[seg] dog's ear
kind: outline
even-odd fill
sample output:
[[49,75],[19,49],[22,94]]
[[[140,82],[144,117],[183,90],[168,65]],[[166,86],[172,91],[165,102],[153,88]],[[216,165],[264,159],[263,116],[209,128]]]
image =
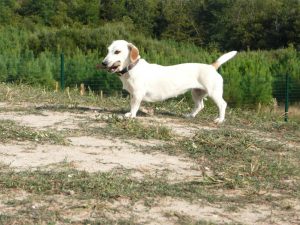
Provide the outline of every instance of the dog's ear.
[[131,62],[134,62],[139,59],[139,52],[138,48],[131,43],[128,43],[128,47],[130,51],[130,58]]

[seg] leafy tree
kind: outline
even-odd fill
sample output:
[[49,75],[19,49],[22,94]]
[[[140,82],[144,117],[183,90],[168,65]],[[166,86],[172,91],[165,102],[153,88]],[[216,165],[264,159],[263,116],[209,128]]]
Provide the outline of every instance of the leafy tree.
[[210,34],[214,41],[219,42],[224,49],[230,49],[234,48],[239,49],[266,49],[277,48],[287,46],[288,42],[299,43],[299,35],[295,32],[300,29],[298,23],[300,12],[299,0],[288,0],[289,4],[286,4],[286,1],[282,0],[251,0],[253,1],[243,0],[235,1],[231,0],[231,7],[227,7],[216,15],[218,19],[216,25],[217,30]]
[[15,0],[0,0],[0,24],[4,24],[2,25],[9,24],[14,24],[16,23],[15,18],[15,10],[17,10],[19,6],[18,2]]
[[42,23],[47,25],[51,25],[51,19],[56,13],[56,6],[57,2],[54,0],[41,0],[43,1],[35,0],[25,0],[21,2],[21,7],[18,11],[19,14],[24,17],[30,17],[34,22],[38,23]]
[[100,7],[100,19],[102,19],[104,21],[110,21],[121,20],[123,16],[125,16],[127,13],[125,6],[126,0],[113,0],[115,1],[107,0],[101,0]]
[[73,23],[73,21],[71,17],[69,16],[68,12],[70,9],[69,10],[68,0],[67,2],[63,1],[57,1],[56,6],[56,12],[51,18],[51,22],[50,20],[51,26],[58,27],[62,27],[68,25],[72,25]]
[[161,37],[163,38],[170,39],[174,39],[178,41],[192,41],[193,33],[196,32],[195,25],[194,27],[193,22],[190,17],[188,12],[188,8],[185,0],[165,0],[167,1],[163,1],[162,6],[163,7],[162,12],[166,22],[166,26],[165,30],[161,33]]
[[155,24],[154,19],[155,21],[156,12],[157,8],[156,10],[157,1],[149,0],[142,1],[138,0],[127,0],[125,3],[125,7],[129,18],[131,18],[135,25],[136,29],[146,34],[152,35]]
[[214,35],[218,35],[220,31],[220,27],[216,26],[219,22],[219,15],[222,15],[224,9],[228,8],[231,1],[229,0],[189,0],[188,3],[189,11],[193,20],[194,20],[193,24],[195,27],[197,39],[196,45],[197,44],[206,46],[212,43],[219,43],[219,40],[214,39]]
[[68,14],[72,19],[81,23],[85,25],[90,24],[96,24],[99,20],[100,7],[100,3],[99,0],[73,0],[71,1],[67,1],[69,7]]

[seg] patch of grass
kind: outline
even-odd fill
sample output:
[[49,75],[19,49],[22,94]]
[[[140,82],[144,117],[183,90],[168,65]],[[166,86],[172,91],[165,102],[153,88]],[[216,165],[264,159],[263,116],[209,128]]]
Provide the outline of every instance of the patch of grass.
[[[136,224],[133,218],[123,219],[122,218],[118,219],[108,217],[106,213],[114,212],[113,209],[102,208],[107,204],[95,201],[89,199],[85,200],[75,200],[71,194],[51,196],[36,194],[31,193],[21,200],[12,198],[7,201],[2,203],[8,210],[6,214],[0,214],[0,224],[76,224]],[[81,216],[77,217],[77,215],[82,213],[84,215],[81,220]]]
[[57,109],[60,110],[63,108],[73,107],[74,108],[82,106],[98,106],[103,108],[107,108],[111,109],[129,106],[129,102],[128,99],[119,97],[118,96],[106,97],[101,98],[101,96],[91,91],[89,91],[86,95],[82,96],[80,95],[79,88],[67,88],[63,91],[55,91],[54,88],[52,89],[36,86],[31,86],[23,84],[10,84],[0,83],[0,101],[4,101],[10,103],[14,103],[27,102],[34,103],[39,105],[43,104],[48,105],[54,105],[54,108],[58,105]]
[[238,212],[239,211],[239,207],[236,205],[231,204],[227,206],[224,210],[228,212]]
[[204,220],[195,221],[195,220],[188,216],[184,215],[183,215],[176,213],[176,217],[178,217],[177,224],[184,225],[217,225],[217,223],[212,222]]
[[17,141],[29,141],[41,143],[60,144],[67,144],[67,143],[63,136],[57,132],[43,131],[36,131],[30,128],[23,126],[17,125],[14,121],[6,120],[0,120],[0,142]]
[[147,125],[143,124],[136,119],[124,119],[123,117],[119,117],[115,115],[112,116],[105,119],[108,125],[104,129],[104,133],[113,136],[126,137],[126,138],[130,137],[144,139],[150,139],[167,140],[171,140],[174,135],[169,128],[166,127],[161,125]]
[[101,218],[103,219],[89,220],[84,220],[83,223],[85,225],[103,225],[101,224],[110,225],[137,225],[141,223],[134,222],[134,218],[130,219],[122,219],[116,220],[105,218]]
[[146,106],[155,109],[156,114],[159,115],[159,114],[163,115],[176,116],[180,116],[191,111],[193,106],[191,103],[191,102],[187,96],[183,95],[180,96],[176,98],[173,98],[163,101],[152,103],[146,103],[148,102],[142,103]]
[[70,169],[62,171],[25,171],[21,172],[7,171],[0,172],[0,189],[4,190],[19,189],[25,190],[27,192],[42,195],[53,195],[60,194],[65,195],[71,192],[75,194],[71,196],[78,199],[94,199],[107,200],[116,199],[122,196],[125,196],[134,201],[149,198],[170,196],[171,197],[180,197],[190,199],[204,198],[205,199],[211,198],[203,186],[202,182],[186,182],[171,184],[162,179],[155,178],[144,180],[136,180],[123,173],[110,172],[106,173],[90,173]]
[[180,148],[182,152],[186,152],[192,159],[200,159],[205,156],[207,166],[213,171],[214,176],[208,178],[208,183],[218,183],[223,186],[229,188],[234,188],[236,187],[262,189],[283,188],[287,190],[296,190],[296,186],[286,185],[285,181],[291,179],[299,178],[300,172],[300,168],[293,162],[294,160],[291,155],[282,153],[289,151],[282,144],[270,143],[256,140],[253,136],[246,134],[245,132],[222,129],[215,131],[199,131],[193,139],[186,140],[177,144],[177,148]]
[[274,134],[283,135],[287,138],[300,142],[300,128],[299,124],[300,122],[300,118],[291,118],[288,122],[284,122],[283,116],[271,111],[269,112],[258,112],[254,110],[235,108],[237,109],[228,109],[227,112],[225,126],[229,125],[234,127],[238,127],[244,129],[249,129],[267,132]]
[[23,211],[21,212],[17,212],[21,214],[14,214],[10,215],[6,214],[0,214],[0,224],[16,224],[20,225],[35,224],[42,224],[46,222],[47,224],[52,225],[56,224],[55,220],[56,221],[60,221],[57,219],[50,219],[49,216],[45,217],[44,215],[37,215],[39,214],[32,215],[32,212],[27,212]]
[[[257,204],[262,203],[271,203],[274,201],[273,197],[266,198],[255,191],[247,195],[240,195],[233,197],[220,196],[213,192],[220,188],[233,188],[239,186],[246,190],[250,187],[255,187],[255,183],[251,180],[247,184],[247,176],[252,176],[242,171],[245,180],[241,181],[232,179],[237,171],[234,166],[230,167],[231,162],[226,155],[225,159],[215,158],[211,158],[209,166],[223,166],[211,177],[207,176],[204,180],[171,184],[161,179],[148,178],[145,180],[137,180],[130,178],[127,174],[114,172],[104,173],[89,173],[68,169],[59,172],[55,171],[25,171],[21,172],[5,171],[0,171],[0,189],[6,191],[18,189],[22,189],[30,193],[42,196],[64,195],[68,196],[72,193],[71,199],[85,200],[94,199],[102,201],[111,201],[116,200],[120,197],[124,197],[128,198],[134,202],[144,199],[150,199],[164,197],[181,198],[191,200],[202,199],[212,203],[219,203],[236,202],[244,204],[254,202]],[[63,216],[57,211],[46,213],[46,209],[42,208],[35,212],[38,213],[37,218],[42,220],[36,220],[31,217],[30,210],[17,213],[27,219],[29,224],[33,220],[36,224],[40,221],[47,221],[51,222],[64,221]],[[99,222],[104,222],[104,224],[135,224],[133,220],[117,220],[113,221],[109,219],[97,217],[96,221],[90,220],[79,222],[82,224],[96,224]],[[269,184],[267,188],[286,191],[289,196],[297,196],[292,193],[297,186],[296,182],[288,191],[283,185],[275,186],[273,181],[268,180]],[[207,221],[195,221],[185,216],[178,217],[179,224],[214,224]],[[266,183],[264,180],[258,177],[257,182]],[[240,158],[234,155],[234,160]],[[233,170],[231,175],[228,169]],[[152,201],[147,201],[150,206]],[[11,202],[10,204],[20,204]],[[191,153],[196,155],[199,153]],[[262,189],[267,187],[259,187]],[[263,171],[262,174],[267,171]]]
[[238,196],[234,197],[227,197],[223,195],[216,195],[214,191],[220,186],[215,187],[215,182],[197,181],[174,183],[171,184],[161,178],[149,178],[146,180],[135,180],[123,172],[91,173],[69,169],[62,171],[26,171],[20,172],[6,171],[0,172],[0,189],[6,191],[19,189],[24,190],[29,193],[41,196],[51,196],[56,195],[71,196],[72,199],[83,200],[109,201],[116,200],[121,197],[125,197],[134,202],[147,199],[147,204],[151,206],[151,199],[168,197],[185,199],[192,202],[196,199],[201,199],[212,203],[233,202],[244,204],[248,202],[263,203],[269,202],[270,200],[263,198],[256,192],[251,193],[251,195]]
[[7,213],[0,213],[0,223],[1,225],[4,224],[2,225],[7,224],[15,224],[17,220],[15,217],[16,216],[5,214]]
[[166,217],[171,218],[176,221],[175,224],[186,225],[215,225],[217,224],[212,222],[201,220],[202,221],[197,221],[191,217],[181,213],[175,212],[166,212],[165,215]]
[[65,219],[63,214],[61,210],[56,210],[50,207],[43,207],[33,208],[29,205],[30,206],[25,206],[21,209],[17,211],[12,214],[0,214],[0,224],[16,224],[20,225],[35,224],[47,224],[51,225],[60,224],[74,224],[97,225],[101,224],[110,225],[134,225],[139,223],[134,222],[134,219],[114,219],[108,218],[104,215],[98,216],[93,219],[87,219],[80,221],[73,221],[69,219]]

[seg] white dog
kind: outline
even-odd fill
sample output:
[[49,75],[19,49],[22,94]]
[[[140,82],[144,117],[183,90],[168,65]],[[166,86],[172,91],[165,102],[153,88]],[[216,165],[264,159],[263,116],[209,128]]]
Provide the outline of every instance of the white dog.
[[126,117],[135,117],[142,101],[154,102],[163,100],[180,95],[192,89],[192,97],[195,103],[193,111],[186,116],[195,117],[199,111],[204,108],[203,98],[207,96],[211,98],[216,104],[219,110],[219,117],[214,121],[221,124],[225,118],[225,111],[227,104],[222,97],[223,93],[223,80],[217,69],[224,63],[235,56],[237,52],[233,51],[222,55],[217,61],[210,65],[206,64],[192,63],[188,63],[170,66],[163,66],[149,63],[140,57],[138,48],[124,40],[116,40],[108,48],[108,53],[102,63],[110,72],[119,73],[123,86],[131,95],[131,111],[125,114]]

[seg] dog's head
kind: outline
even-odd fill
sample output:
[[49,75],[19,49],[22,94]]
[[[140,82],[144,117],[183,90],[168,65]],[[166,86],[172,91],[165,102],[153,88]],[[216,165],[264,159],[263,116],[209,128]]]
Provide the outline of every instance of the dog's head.
[[133,44],[123,40],[117,40],[112,42],[112,43],[108,48],[108,53],[105,58],[102,62],[102,65],[107,68],[110,72],[116,72],[116,73],[121,71],[132,63],[135,63],[140,57],[138,48],[133,45]]

